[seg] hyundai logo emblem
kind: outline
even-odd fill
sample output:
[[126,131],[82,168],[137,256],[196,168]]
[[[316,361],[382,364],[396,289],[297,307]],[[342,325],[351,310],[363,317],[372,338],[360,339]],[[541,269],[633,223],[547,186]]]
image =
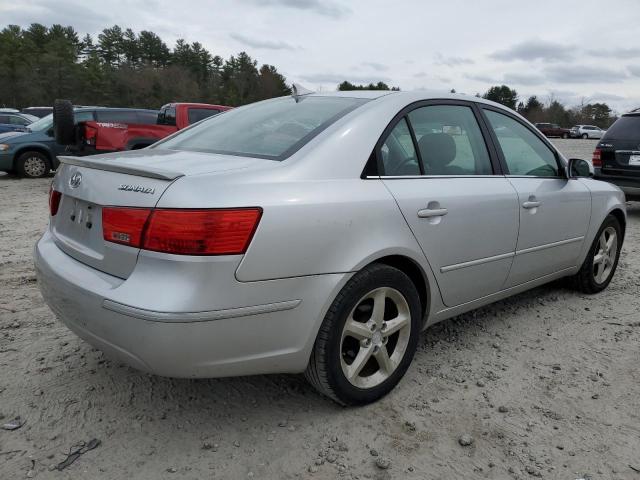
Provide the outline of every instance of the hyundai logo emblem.
[[82,181],[82,177],[81,173],[77,172],[72,175],[69,181],[69,184],[71,188],[76,188],[80,185]]

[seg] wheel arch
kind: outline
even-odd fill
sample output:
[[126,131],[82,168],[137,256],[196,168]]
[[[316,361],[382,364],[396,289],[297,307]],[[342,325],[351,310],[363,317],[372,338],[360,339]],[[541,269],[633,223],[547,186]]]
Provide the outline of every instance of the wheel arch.
[[16,150],[13,159],[12,163],[14,170],[16,167],[16,163],[19,157],[26,152],[30,151],[34,151],[45,155],[49,164],[49,168],[53,169],[53,159],[50,150],[43,146],[39,145],[26,145]]
[[426,322],[426,317],[429,310],[431,295],[429,287],[429,282],[426,274],[422,267],[415,261],[409,257],[402,255],[394,254],[381,257],[374,260],[363,267],[364,268],[369,265],[377,263],[387,265],[395,268],[406,274],[410,279],[418,292],[420,301],[423,324]]
[[614,208],[613,210],[608,213],[613,216],[617,219],[621,226],[622,230],[622,235],[624,239],[626,228],[626,217],[623,211],[619,208]]

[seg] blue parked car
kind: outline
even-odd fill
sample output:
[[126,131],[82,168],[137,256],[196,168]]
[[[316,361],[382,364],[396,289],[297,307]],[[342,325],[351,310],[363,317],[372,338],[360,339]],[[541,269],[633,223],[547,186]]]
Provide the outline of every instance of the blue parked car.
[[0,109],[0,133],[15,131],[26,131],[27,126],[38,120],[38,117],[30,114],[18,112],[17,110]]
[[[47,175],[50,170],[55,170],[58,166],[57,156],[62,154],[73,155],[74,151],[69,151],[68,146],[59,144],[55,141],[53,126],[53,115],[50,114],[28,125],[25,132],[15,132],[0,133],[0,171],[15,173],[22,177],[37,178]],[[74,110],[74,118],[76,123],[87,121],[102,121],[128,123],[153,124],[157,122],[158,111],[154,110],[98,107],[79,107]]]

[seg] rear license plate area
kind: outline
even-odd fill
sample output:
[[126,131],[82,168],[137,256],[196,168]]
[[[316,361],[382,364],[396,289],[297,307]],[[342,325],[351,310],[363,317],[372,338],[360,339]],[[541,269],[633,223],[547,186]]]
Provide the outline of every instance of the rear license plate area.
[[630,165],[628,166],[635,166],[640,167],[640,154],[636,154],[638,155],[630,155],[628,164]]

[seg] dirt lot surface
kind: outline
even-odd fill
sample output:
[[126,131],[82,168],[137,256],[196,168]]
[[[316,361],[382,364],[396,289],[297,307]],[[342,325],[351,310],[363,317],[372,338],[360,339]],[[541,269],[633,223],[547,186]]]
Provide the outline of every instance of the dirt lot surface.
[[[0,427],[19,416],[24,425],[15,430],[0,429],[0,478],[60,479],[241,479],[245,478],[380,479],[543,478],[560,479],[639,479],[640,471],[640,204],[629,204],[629,225],[618,271],[607,292],[589,297],[557,284],[545,286],[434,326],[423,335],[417,355],[405,379],[389,397],[364,408],[344,409],[319,396],[298,376],[265,376],[212,380],[174,380],[143,374],[110,361],[59,324],[40,297],[32,263],[32,247],[47,224],[47,195],[50,179],[31,181],[1,176],[0,191]],[[557,144],[570,155],[589,158],[595,142],[564,140]],[[53,469],[72,451],[80,451],[76,461],[61,471]]]

